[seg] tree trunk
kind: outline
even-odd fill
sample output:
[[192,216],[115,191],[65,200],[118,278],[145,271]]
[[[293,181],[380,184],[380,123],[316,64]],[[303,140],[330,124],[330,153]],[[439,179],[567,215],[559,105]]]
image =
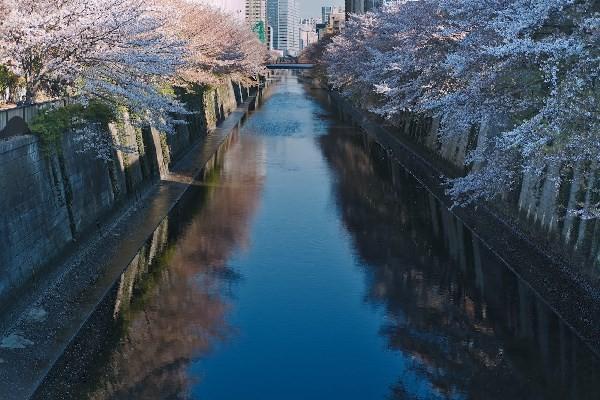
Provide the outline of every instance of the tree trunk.
[[26,89],[25,100],[25,104],[32,104],[34,103],[35,95],[35,91],[31,84],[27,84]]

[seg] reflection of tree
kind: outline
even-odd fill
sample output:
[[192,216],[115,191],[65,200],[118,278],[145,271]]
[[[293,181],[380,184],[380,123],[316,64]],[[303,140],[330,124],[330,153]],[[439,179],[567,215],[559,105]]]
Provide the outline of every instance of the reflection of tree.
[[190,384],[187,371],[190,360],[209,351],[214,342],[226,338],[230,331],[224,318],[228,307],[223,292],[223,282],[235,276],[226,265],[227,259],[235,249],[245,246],[248,240],[248,222],[256,207],[262,185],[262,172],[256,152],[260,150],[255,141],[244,137],[244,146],[235,145],[226,156],[219,178],[210,180],[205,188],[197,189],[199,193],[186,201],[186,206],[198,210],[190,220],[190,208],[178,212],[159,228],[152,239],[136,258],[123,276],[115,309],[123,327],[122,335],[114,349],[109,349],[98,369],[98,382],[88,395],[91,399],[156,399],[185,398]]
[[[336,195],[343,220],[352,235],[359,254],[368,265],[369,291],[368,300],[385,305],[388,314],[387,323],[382,329],[392,349],[402,351],[414,360],[414,369],[436,389],[442,397],[464,396],[477,399],[597,398],[599,391],[590,360],[570,333],[540,302],[482,247],[459,222],[395,163],[391,163],[383,150],[365,136],[332,133],[321,138],[322,149],[337,178]],[[397,398],[410,398],[405,382],[401,379],[391,394]]]

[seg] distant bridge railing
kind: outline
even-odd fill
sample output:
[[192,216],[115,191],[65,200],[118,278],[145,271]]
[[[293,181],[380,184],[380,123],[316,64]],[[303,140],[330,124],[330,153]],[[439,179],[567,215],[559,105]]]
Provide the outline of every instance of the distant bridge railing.
[[269,69],[310,69],[314,68],[314,64],[304,63],[280,63],[276,64],[268,64],[267,67]]

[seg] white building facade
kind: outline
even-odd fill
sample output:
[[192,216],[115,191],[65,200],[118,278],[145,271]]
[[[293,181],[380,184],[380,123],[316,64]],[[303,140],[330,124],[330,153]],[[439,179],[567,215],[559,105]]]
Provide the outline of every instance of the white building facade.
[[299,31],[300,31],[300,51],[309,45],[318,42],[318,36],[316,28],[317,20],[313,18],[308,18],[301,20]]

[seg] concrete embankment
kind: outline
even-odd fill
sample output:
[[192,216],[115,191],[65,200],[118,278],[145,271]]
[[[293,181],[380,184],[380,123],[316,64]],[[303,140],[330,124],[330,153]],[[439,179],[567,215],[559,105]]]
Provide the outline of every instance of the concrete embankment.
[[[547,251],[531,232],[521,229],[520,225],[489,205],[480,205],[476,207],[454,208],[451,212],[460,220],[510,269],[565,321],[574,331],[596,354],[600,356],[600,332],[598,321],[600,314],[600,297],[595,287],[577,267]],[[333,91],[330,96],[341,117],[352,122],[363,130],[388,152],[391,158],[398,162],[428,189],[435,197],[448,207],[452,207],[452,201],[445,193],[444,177],[455,176],[459,173],[458,169],[448,165],[446,160],[438,154],[434,154],[419,141],[411,140],[411,130],[399,132],[397,127],[390,127],[356,107]],[[418,129],[413,125],[413,131]]]
[[[113,151],[111,160],[100,160],[94,151],[82,151],[77,135],[71,132],[65,132],[56,149],[48,150],[40,138],[33,135],[13,136],[0,141],[0,287],[0,310],[22,295],[22,290],[34,281],[44,281],[50,265],[55,265],[65,251],[93,232],[126,203],[136,198],[163,177],[194,143],[201,141],[231,112],[248,96],[248,89],[230,82],[217,88],[206,88],[201,92],[187,98],[188,107],[195,113],[184,116],[189,124],[177,126],[176,132],[167,135],[152,128],[135,127],[129,123],[126,115],[106,128],[119,147]],[[24,116],[33,118],[35,113],[22,112]]]
[[[233,140],[247,113],[255,107],[258,93],[229,85],[211,92],[211,107],[188,125],[180,127],[175,135],[165,137],[150,129],[146,132],[136,132],[131,126],[131,138],[143,152],[118,156],[114,165],[106,165],[89,159],[71,169],[66,165],[55,170],[70,186],[71,200],[61,202],[51,197],[55,194],[45,178],[52,178],[52,170],[45,171],[45,163],[52,163],[39,156],[38,192],[61,212],[40,210],[28,227],[19,227],[18,232],[28,230],[34,235],[50,234],[58,226],[62,228],[55,242],[57,249],[45,250],[50,244],[37,249],[39,261],[25,264],[30,270],[12,282],[12,293],[20,292],[19,298],[12,298],[10,307],[5,308],[0,326],[0,396],[4,399],[26,399],[31,397],[98,305],[114,286],[123,272],[191,185],[201,181],[216,165]],[[27,164],[27,158],[39,151],[34,138],[17,138],[29,144],[17,148],[23,149],[21,164]],[[27,274],[35,274],[36,268],[44,269],[43,278],[26,280]],[[43,233],[33,232],[53,217],[57,217]],[[52,265],[44,264],[43,258],[54,258]],[[115,165],[122,179],[114,178]],[[73,199],[88,190],[87,197]],[[27,246],[23,243],[21,252],[27,255]],[[123,190],[121,200],[116,194],[119,188]],[[87,217],[78,219],[72,216],[81,214]],[[115,182],[124,184],[115,189]],[[2,263],[2,272],[9,270]],[[66,187],[59,181],[59,188]]]

